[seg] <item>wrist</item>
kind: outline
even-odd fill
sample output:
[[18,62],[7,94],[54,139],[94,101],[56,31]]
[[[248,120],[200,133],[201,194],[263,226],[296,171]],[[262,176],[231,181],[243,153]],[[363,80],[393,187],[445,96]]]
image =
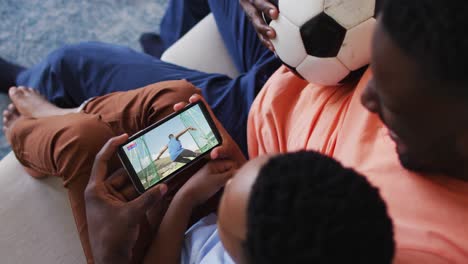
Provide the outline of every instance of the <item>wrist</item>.
[[97,264],[123,264],[130,263],[131,261],[130,256],[122,254],[122,252],[102,252],[102,254],[95,254],[94,257],[94,262]]
[[176,194],[173,200],[174,201],[175,200],[179,205],[180,206],[185,208],[191,210],[197,206],[198,205],[196,197],[190,189],[182,187]]
[[113,237],[109,236],[106,232],[95,232],[100,234],[102,239],[98,241],[90,241],[91,243],[92,250],[94,262],[97,264],[101,264],[114,263],[118,264],[129,263],[131,262],[131,247],[122,244],[123,240]]

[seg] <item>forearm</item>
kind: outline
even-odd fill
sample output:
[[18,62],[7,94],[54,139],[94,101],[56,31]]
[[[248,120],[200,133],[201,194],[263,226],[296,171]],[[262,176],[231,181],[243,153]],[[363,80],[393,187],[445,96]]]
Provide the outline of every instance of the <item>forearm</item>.
[[184,134],[190,130],[190,126],[189,128],[187,128],[182,131],[175,136],[178,140],[183,134]]
[[108,254],[106,253],[102,254],[98,254],[94,256],[94,262],[97,264],[127,264],[131,262],[131,258],[127,255],[123,254],[120,255],[115,252],[109,252]]
[[166,145],[158,154],[157,158],[155,159],[158,160],[168,148]]
[[159,228],[156,236],[153,240],[152,244],[145,258],[145,263],[151,264],[158,263],[173,263],[175,264],[180,262],[180,257],[187,227],[190,220],[191,214],[194,207],[189,199],[184,199],[183,194],[178,192],[172,201],[167,211]]
[[155,160],[160,160],[158,159],[162,156],[162,152],[160,152],[157,156]]

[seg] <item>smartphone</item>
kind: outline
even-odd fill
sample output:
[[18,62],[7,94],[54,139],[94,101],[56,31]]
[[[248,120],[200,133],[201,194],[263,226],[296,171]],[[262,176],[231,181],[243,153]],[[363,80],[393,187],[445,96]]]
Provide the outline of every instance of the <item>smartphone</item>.
[[222,139],[206,107],[202,101],[189,105],[180,111],[172,114],[167,117],[130,137],[127,142],[118,147],[118,155],[138,192],[142,193],[159,183],[169,180],[193,164],[207,156],[211,150],[222,144]]

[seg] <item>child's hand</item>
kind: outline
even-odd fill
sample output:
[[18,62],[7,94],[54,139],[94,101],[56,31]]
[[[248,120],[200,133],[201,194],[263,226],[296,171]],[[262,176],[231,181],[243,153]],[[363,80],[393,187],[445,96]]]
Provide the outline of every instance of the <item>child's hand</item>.
[[[207,108],[219,132],[223,139],[223,143],[221,146],[217,147],[210,152],[211,159],[216,160],[227,159],[232,160],[236,162],[238,168],[242,166],[246,161],[246,159],[239,147],[216,117],[207,103],[201,95],[195,94],[189,98],[189,103],[195,103],[199,101],[203,102]],[[183,109],[187,104],[187,102],[181,102],[174,105],[174,110],[177,112]]]
[[179,191],[176,196],[183,196],[178,199],[184,199],[194,207],[202,204],[205,202],[219,191],[233,175],[236,168],[235,162],[228,160],[215,160],[208,163],[187,181]]

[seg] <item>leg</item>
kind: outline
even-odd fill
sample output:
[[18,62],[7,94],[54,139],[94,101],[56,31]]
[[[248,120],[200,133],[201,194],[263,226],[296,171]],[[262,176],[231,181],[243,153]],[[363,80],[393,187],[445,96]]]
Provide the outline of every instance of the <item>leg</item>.
[[65,47],[53,53],[44,61],[19,75],[17,79],[18,84],[36,88],[51,101],[62,107],[76,107],[90,97],[102,95],[117,91],[125,91],[162,81],[185,79],[201,89],[204,96],[218,118],[240,146],[247,154],[246,139],[246,123],[249,109],[256,95],[267,79],[279,64],[273,60],[264,65],[269,67],[255,67],[248,72],[234,79],[218,74],[208,74],[185,68],[158,60],[150,56],[133,51],[123,47],[99,43],[84,43]]
[[268,49],[264,47],[258,38],[257,34],[240,5],[238,1],[228,0],[173,0],[171,1],[161,24],[161,40],[164,44],[164,50],[169,47],[211,11],[214,14],[219,30],[224,40],[226,46],[239,71],[243,73],[247,72],[255,66],[260,68],[264,68],[265,74],[269,76],[275,70],[279,67],[280,63]]
[[184,163],[186,164],[192,161],[193,160],[189,159],[190,157],[195,158],[198,156],[196,153],[190,150],[186,149],[184,149],[175,160],[175,162]]
[[[189,79],[194,81],[203,79],[209,75],[158,60],[148,55],[139,53],[125,47],[101,43],[92,42],[66,46],[53,52],[43,61],[27,70],[20,73],[16,80],[17,84],[35,88],[50,101],[61,107],[76,107],[89,98],[108,94],[112,92],[132,90],[138,87],[142,87],[154,83],[168,80]],[[224,81],[229,81],[228,77],[217,75],[212,75]]]
[[1,58],[0,59],[0,92],[5,93],[6,93],[8,88],[15,85],[15,81],[16,77],[19,73],[25,69],[23,67],[7,61]]
[[192,161],[192,160],[185,157],[181,157],[179,156],[174,162],[182,163],[187,164]]
[[186,149],[184,149],[182,153],[181,152],[180,156],[185,157],[191,157],[195,158],[199,155],[198,154],[190,150]]
[[255,65],[262,65],[270,59],[274,59],[273,54],[261,44],[255,31],[240,5],[238,1],[226,0],[171,0],[161,24],[160,35],[165,50],[169,47],[210,12],[214,14],[219,30],[230,53],[237,67],[240,72],[247,72]]
[[207,0],[171,0],[160,25],[160,36],[166,50],[169,47],[181,37],[202,19],[211,12],[210,11]]
[[[172,112],[172,106],[179,101],[187,101],[189,96],[200,91],[185,81],[170,81],[163,83],[151,85],[145,88],[127,92],[115,93],[95,99],[86,105],[83,113],[67,114],[36,118],[20,116],[16,109],[12,108],[6,118],[10,121],[6,123],[7,135],[18,158],[24,166],[38,172],[42,175],[55,175],[62,178],[69,193],[69,197],[82,244],[89,263],[93,262],[88,237],[83,193],[88,181],[94,157],[99,150],[110,137],[125,132],[133,133],[159,120]],[[142,259],[145,244],[150,242],[150,231],[142,231],[149,228],[147,222],[143,222],[139,241],[142,246],[136,247],[134,252],[135,260]],[[15,104],[21,103],[24,97],[12,97]],[[116,168],[120,166],[117,159],[111,164],[111,168]],[[40,96],[35,93],[29,96]],[[41,141],[36,140],[41,137]]]
[[68,190],[70,202],[80,238],[88,263],[92,263],[92,256],[89,244],[84,203],[84,190],[87,184],[94,158],[97,153],[107,140],[115,135],[109,126],[100,120],[99,116],[82,114],[69,114],[69,115],[46,117],[37,119],[23,117],[19,118],[11,128],[11,145],[19,161],[26,167],[45,175],[53,175],[62,178],[65,186]]
[[240,72],[247,72],[255,68],[261,68],[264,74],[269,77],[280,65],[280,61],[275,58],[274,54],[265,47],[259,39],[256,32],[239,3],[239,1],[225,0],[208,0],[210,9],[214,16],[220,33],[229,52],[237,67]]
[[188,158],[190,157],[195,158],[199,155],[198,154],[192,151],[187,149],[183,149],[183,150],[179,156],[184,158]]
[[11,87],[8,92],[10,99],[13,101],[15,109],[24,116],[29,117],[37,118],[41,117],[45,117],[55,115],[62,115],[72,113],[76,113],[79,109],[70,108],[66,109],[60,108],[54,105],[47,101],[44,97],[39,94],[37,90],[20,86],[21,87]]
[[112,93],[107,95],[98,97],[92,100],[83,108],[83,112],[94,115],[99,114],[106,123],[118,134],[126,133],[131,136],[142,129],[151,125],[170,114],[173,113],[173,107],[175,103],[188,100],[190,96],[196,93],[200,94],[200,90],[186,81],[169,81],[152,84],[142,88],[129,91]]
[[181,37],[210,12],[207,0],[171,0],[169,3],[160,25],[160,34],[150,33],[145,33],[141,35],[139,41],[145,53],[157,58],[160,58],[163,52]]

